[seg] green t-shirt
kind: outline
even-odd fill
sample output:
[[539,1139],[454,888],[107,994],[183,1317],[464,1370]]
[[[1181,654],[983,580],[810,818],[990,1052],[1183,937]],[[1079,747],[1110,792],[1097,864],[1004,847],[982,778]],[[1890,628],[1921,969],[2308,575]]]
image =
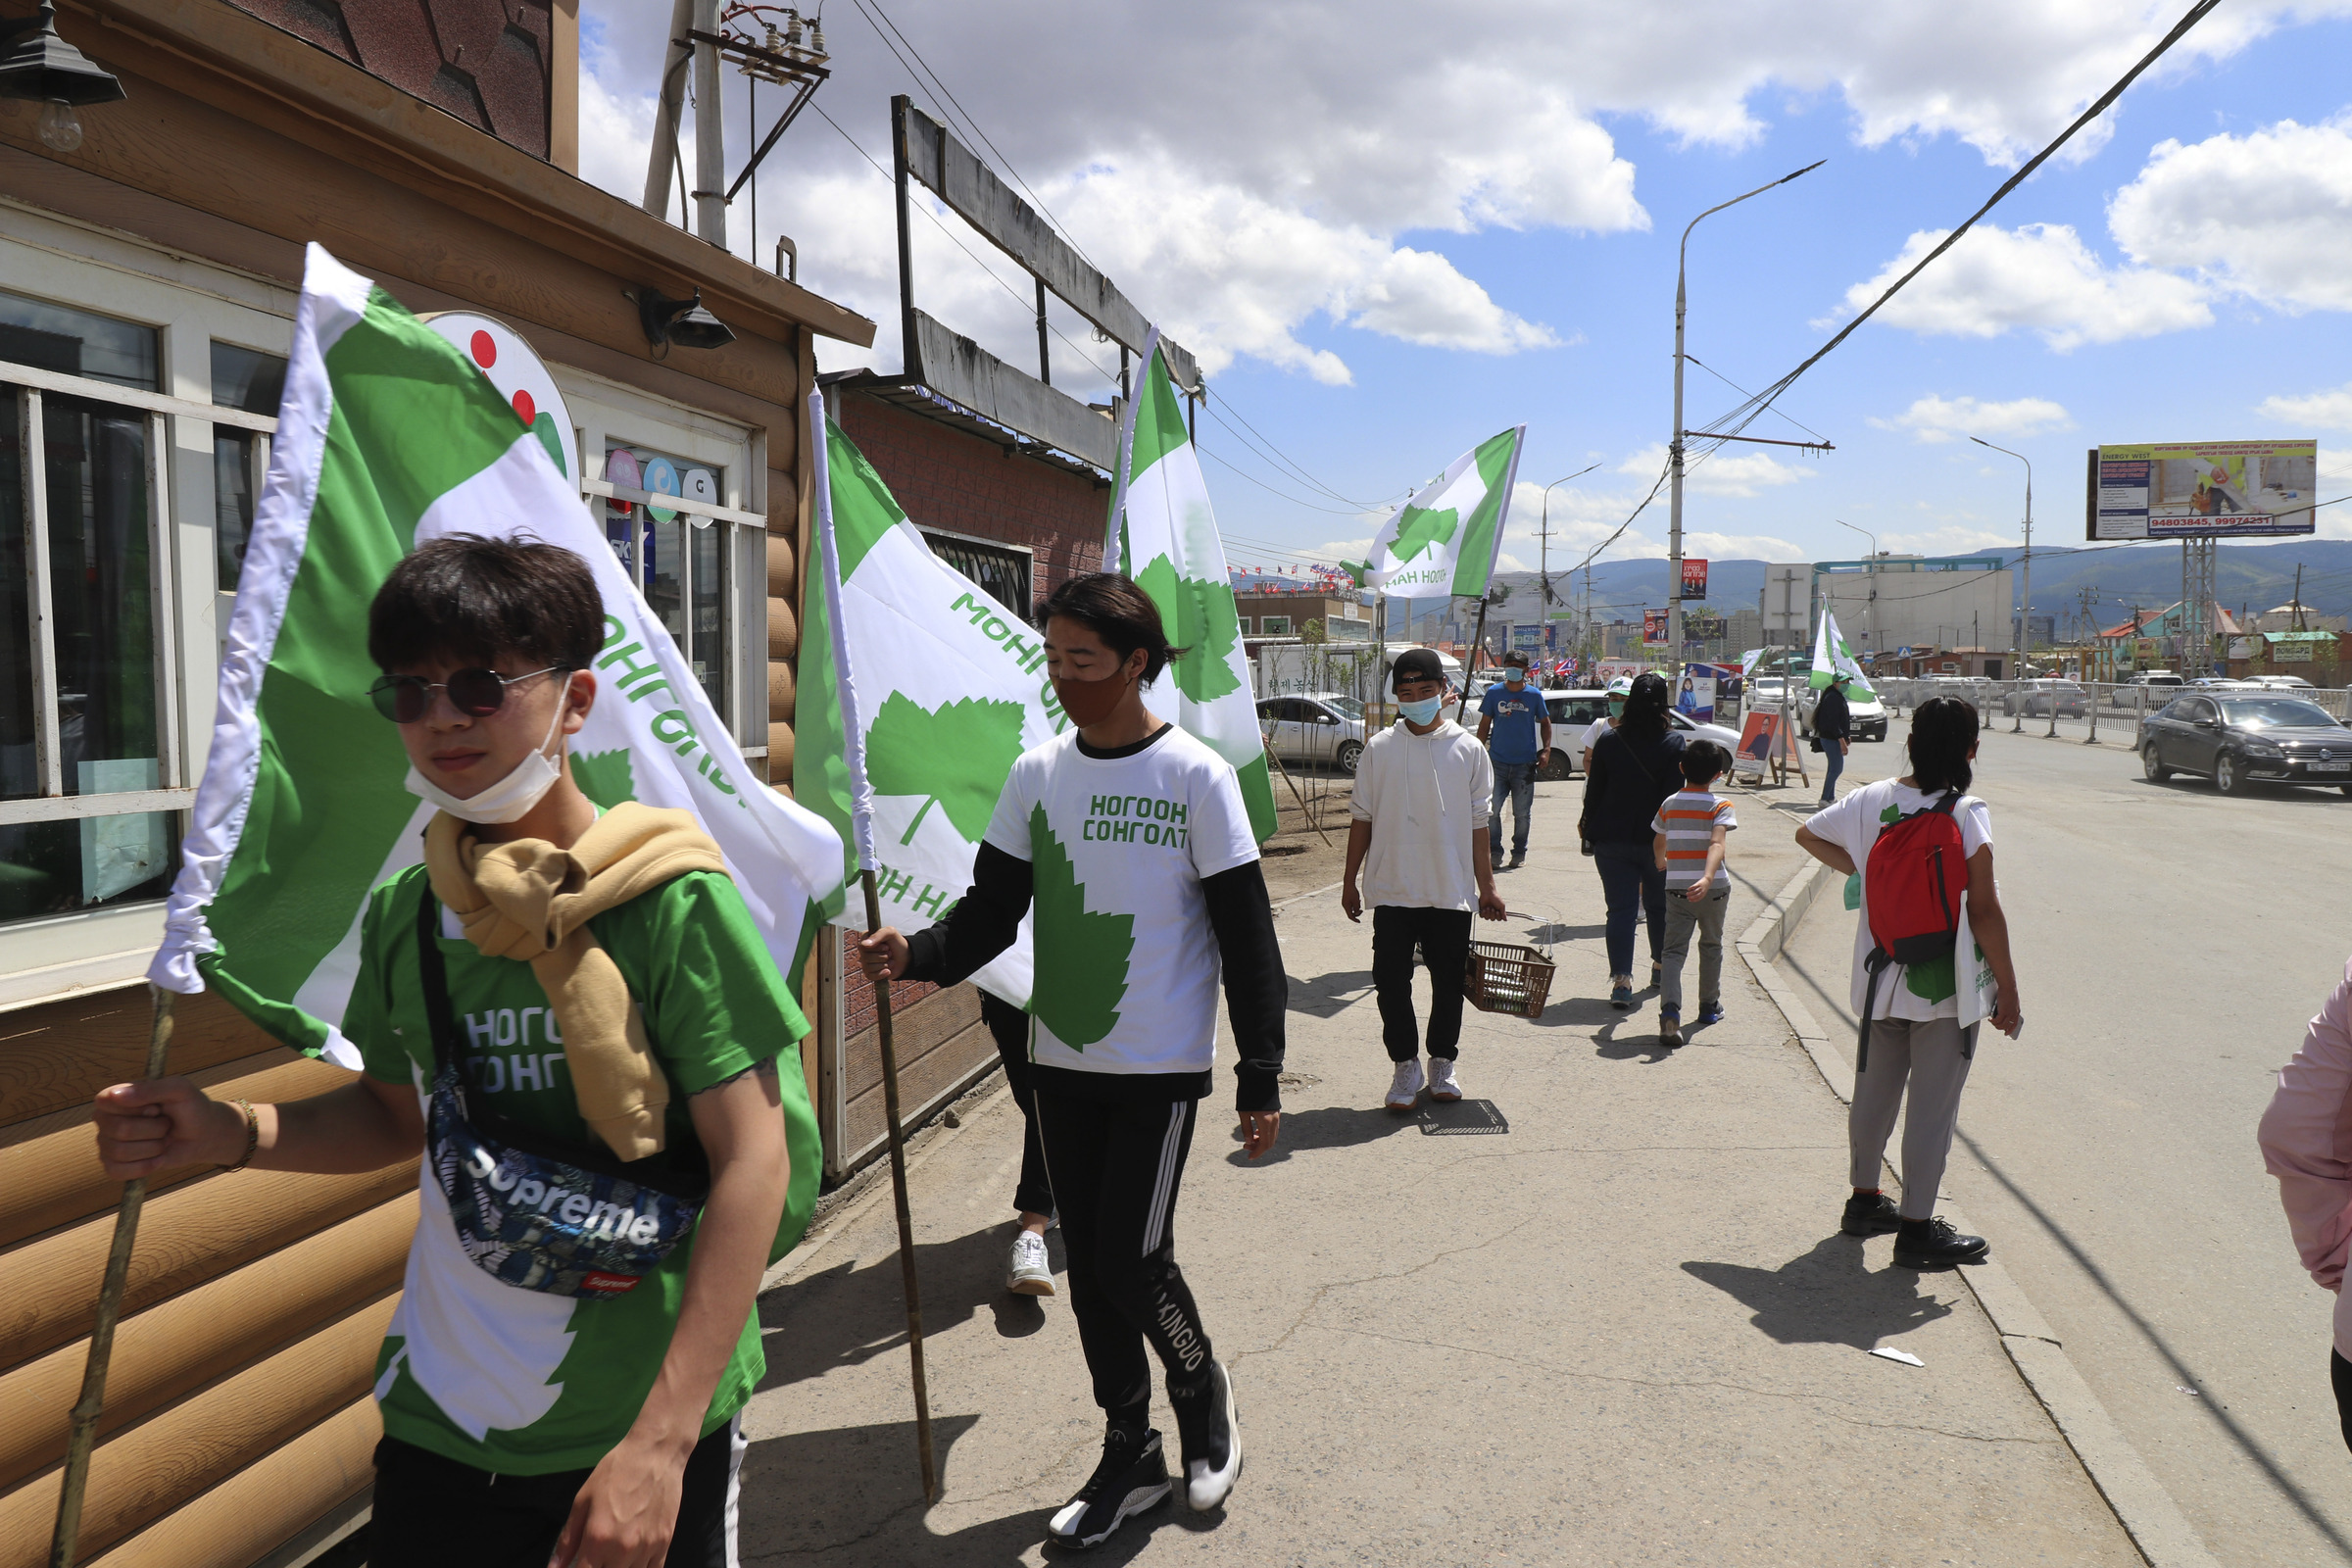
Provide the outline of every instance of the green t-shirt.
[[[379,1358],[375,1392],[387,1435],[476,1468],[522,1476],[593,1467],[633,1424],[666,1353],[682,1301],[693,1234],[625,1296],[576,1298],[509,1286],[481,1270],[462,1250],[440,1187],[427,1167],[420,1181],[420,1216],[403,1291]],[[686,1098],[779,1055],[808,1031],[732,881],[719,873],[692,872],[593,918],[588,925],[621,971],[671,1090],[666,1131],[671,1149],[695,1143]],[[557,1024],[530,967],[522,961],[483,956],[443,914],[440,929],[455,1038],[470,1092],[532,1130],[603,1152],[578,1113]],[[416,951],[418,902],[428,888],[423,867],[413,867],[375,890],[364,919],[360,969],[342,1027],[372,1077],[428,1091],[434,1056]],[[706,1434],[739,1411],[765,1369],[755,1315],[750,1316],[706,1413]]]

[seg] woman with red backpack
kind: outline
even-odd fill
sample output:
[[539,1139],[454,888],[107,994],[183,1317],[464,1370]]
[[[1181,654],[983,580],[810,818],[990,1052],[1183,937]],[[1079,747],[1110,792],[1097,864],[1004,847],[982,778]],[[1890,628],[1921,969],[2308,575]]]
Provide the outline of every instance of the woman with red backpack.
[[[2022,1021],[2015,971],[1994,877],[1989,811],[1984,802],[1969,795],[1980,715],[1965,700],[1940,696],[1922,704],[1911,718],[1908,776],[1860,787],[1808,819],[1795,835],[1799,846],[1836,870],[1860,875],[1862,888],[1850,1001],[1860,1024],[1849,1124],[1852,1192],[1840,1227],[1849,1236],[1896,1233],[1894,1262],[1905,1268],[1937,1268],[1977,1260],[1988,1251],[1984,1238],[1963,1235],[1934,1212],[1980,1027],[1984,1020],[2014,1038]],[[1899,1207],[1879,1187],[1884,1154],[1908,1088],[1902,1152],[1902,1200]]]

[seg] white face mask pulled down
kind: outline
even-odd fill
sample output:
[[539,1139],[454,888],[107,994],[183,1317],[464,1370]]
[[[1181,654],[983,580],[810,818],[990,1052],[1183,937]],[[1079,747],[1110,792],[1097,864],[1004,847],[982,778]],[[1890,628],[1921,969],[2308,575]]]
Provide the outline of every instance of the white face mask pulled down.
[[540,747],[519,760],[506,776],[469,797],[456,797],[432,784],[412,764],[404,784],[408,791],[424,802],[463,820],[481,825],[505,824],[518,819],[536,806],[563,775],[560,765],[548,755],[566,708],[563,697],[568,693],[568,680]]

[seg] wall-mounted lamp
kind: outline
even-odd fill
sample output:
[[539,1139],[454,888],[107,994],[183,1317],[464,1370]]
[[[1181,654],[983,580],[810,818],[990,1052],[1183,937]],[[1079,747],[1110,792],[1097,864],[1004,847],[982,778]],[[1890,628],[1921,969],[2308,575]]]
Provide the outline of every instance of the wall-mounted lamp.
[[53,0],[44,0],[36,17],[14,27],[14,36],[0,57],[0,98],[44,103],[36,133],[44,145],[60,152],[73,152],[82,144],[83,132],[75,107],[120,100],[127,95],[118,79],[57,35]]
[[637,299],[642,327],[651,347],[658,348],[671,344],[692,349],[716,349],[734,341],[735,333],[702,305],[699,286],[690,299],[671,299],[649,285],[638,288]]

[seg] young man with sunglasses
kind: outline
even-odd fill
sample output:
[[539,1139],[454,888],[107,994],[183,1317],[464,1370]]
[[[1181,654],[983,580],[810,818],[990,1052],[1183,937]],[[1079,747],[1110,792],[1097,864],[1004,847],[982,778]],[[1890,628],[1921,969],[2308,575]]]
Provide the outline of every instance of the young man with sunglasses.
[[[192,1163],[323,1173],[369,1171],[424,1152],[418,1224],[375,1385],[382,1416],[370,1562],[378,1568],[733,1568],[741,1409],[764,1370],[753,1301],[783,1209],[789,1171],[776,1056],[808,1031],[713,845],[685,814],[625,803],[603,814],[572,781],[567,746],[595,703],[604,611],[586,563],[558,547],[454,535],[425,544],[396,566],[371,608],[368,647],[384,674],[370,694],[407,751],[409,791],[441,809],[425,833],[426,864],[397,874],[371,897],[343,1032],[363,1056],[365,1077],[320,1097],[276,1105],[217,1102],[183,1077],[112,1087],[96,1097],[97,1144],[108,1175],[122,1180]],[[690,1233],[641,1276],[589,1275],[577,1295],[507,1283],[445,1192],[447,1152],[476,1125],[508,1127],[541,1158],[654,1186],[656,1171],[709,1182]],[[443,1050],[462,1073],[462,1098],[433,1083]]]
[[1222,1505],[1243,1464],[1233,1391],[1174,1253],[1175,1211],[1200,1102],[1211,1089],[1219,979],[1236,1042],[1237,1106],[1244,1151],[1256,1159],[1277,1139],[1287,985],[1256,847],[1234,768],[1199,740],[1152,713],[1141,694],[1173,658],[1155,603],[1126,577],[1100,573],[1064,581],[1040,608],[1049,675],[1070,728],[1016,760],[975,859],[973,886],[945,921],[909,939],[886,926],[859,943],[868,974],[954,984],[1007,948],[1034,903],[1035,976],[1030,1052],[1034,1112],[1066,1245],[1070,1305],[1107,1429],[1096,1472],[1047,1525],[1058,1545],[1089,1548],[1171,1494],[1161,1433],[1152,1428],[1149,1346],[1159,1356],[1182,1444],[1184,1491],[1193,1510]]

